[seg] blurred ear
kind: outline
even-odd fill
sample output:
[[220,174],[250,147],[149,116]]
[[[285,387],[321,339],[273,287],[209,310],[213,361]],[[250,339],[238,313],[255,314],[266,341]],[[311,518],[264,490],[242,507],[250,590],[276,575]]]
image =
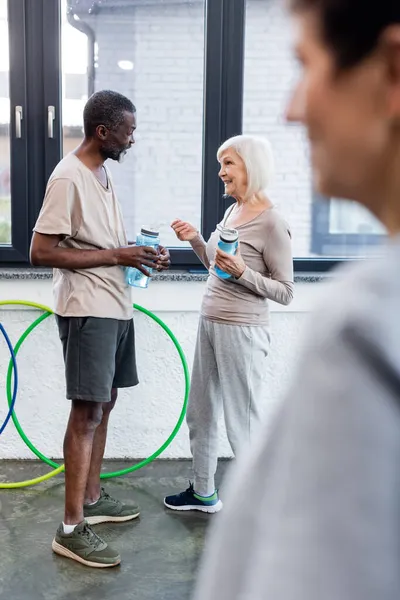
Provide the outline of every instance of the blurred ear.
[[400,122],[400,24],[398,25],[393,25],[387,28],[382,35],[381,42],[382,55],[387,67],[388,86],[389,94],[388,102],[389,116],[394,120]]

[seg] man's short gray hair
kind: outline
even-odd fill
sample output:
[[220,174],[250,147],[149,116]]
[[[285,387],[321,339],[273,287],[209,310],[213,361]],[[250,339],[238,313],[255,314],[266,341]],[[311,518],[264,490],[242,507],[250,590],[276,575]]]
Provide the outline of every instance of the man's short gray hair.
[[275,163],[271,145],[269,141],[265,138],[251,135],[240,135],[229,138],[221,145],[217,152],[217,159],[220,160],[222,153],[230,148],[234,149],[244,162],[247,172],[247,180],[248,184],[246,198],[251,198],[256,194],[263,192],[269,187],[273,178],[275,171]]

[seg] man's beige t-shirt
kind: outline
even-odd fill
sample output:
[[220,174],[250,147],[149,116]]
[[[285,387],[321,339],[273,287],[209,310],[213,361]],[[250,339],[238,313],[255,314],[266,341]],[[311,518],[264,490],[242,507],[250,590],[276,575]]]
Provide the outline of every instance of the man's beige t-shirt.
[[[89,250],[110,249],[124,246],[128,244],[123,222],[120,206],[115,194],[110,174],[106,168],[108,187],[103,186],[91,170],[82,163],[72,152],[61,160],[51,175],[47,186],[44,203],[33,231],[43,234],[65,236],[59,246]],[[125,283],[123,267],[117,266],[109,266],[74,270],[54,269],[53,278],[53,290],[56,315],[82,317],[87,316],[125,320],[132,318],[133,312],[129,285]]]

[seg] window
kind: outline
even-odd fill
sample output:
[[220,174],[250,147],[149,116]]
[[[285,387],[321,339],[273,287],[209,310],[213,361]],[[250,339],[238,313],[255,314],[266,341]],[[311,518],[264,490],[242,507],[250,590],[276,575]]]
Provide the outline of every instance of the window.
[[7,245],[11,245],[11,200],[10,177],[10,117],[9,72],[9,51],[8,28],[8,15],[6,0],[0,1],[0,106],[0,244]]
[[129,239],[134,239],[142,226],[159,230],[163,244],[174,247],[180,244],[170,227],[171,220],[178,217],[190,221],[197,227],[201,228],[201,192],[203,111],[204,18],[205,12],[204,0],[154,2],[109,0],[97,3],[82,1],[78,3],[62,0],[62,71],[63,152],[68,152],[80,143],[82,135],[82,111],[89,94],[101,89],[110,88],[127,96],[136,104],[138,128],[135,137],[137,143],[127,155],[122,165],[109,161],[108,165],[113,174],[117,194],[122,206]]
[[[26,128],[24,119],[26,110],[24,73],[25,67],[24,58],[24,43],[22,33],[24,20],[22,3],[18,0],[14,3],[9,3],[5,0],[0,0],[0,261],[5,262],[12,262],[26,259],[27,247],[27,237],[26,233],[27,221],[26,152]],[[17,37],[8,35],[11,30],[22,37],[22,41],[17,45]],[[14,66],[10,72],[10,64]]]
[[114,89],[128,96],[136,104],[138,125],[136,144],[122,165],[110,163],[130,238],[143,226],[159,228],[163,242],[170,247],[175,268],[202,268],[189,245],[179,243],[169,226],[175,217],[191,221],[207,238],[222,217],[228,203],[218,176],[217,147],[229,137],[244,132],[266,135],[273,145],[279,171],[271,195],[292,226],[296,270],[325,270],[340,260],[377,253],[384,236],[382,228],[364,211],[354,204],[322,199],[313,191],[306,140],[301,128],[285,124],[283,110],[298,70],[292,56],[289,22],[280,0],[51,0],[0,0],[0,261],[2,265],[27,265],[31,233],[43,200],[47,180],[59,160],[79,144],[83,134],[82,111],[88,96],[100,89]]
[[[277,176],[270,195],[290,223],[292,228],[294,256],[300,259],[345,258],[365,256],[376,252],[383,238],[383,230],[369,214],[354,203],[340,202],[336,199],[324,199],[313,192],[307,142],[302,128],[284,123],[284,108],[297,75],[297,66],[292,55],[291,40],[291,31],[283,3],[278,0],[246,0],[246,23],[244,77],[243,132],[266,135],[273,145],[277,166]],[[316,265],[309,261],[309,266],[312,270]]]
[[345,259],[351,257],[364,257],[378,254],[386,235],[383,227],[365,208],[354,202],[345,202],[333,198],[328,200],[315,193],[313,196],[312,209],[313,220],[312,225],[311,253],[318,256],[335,256]]

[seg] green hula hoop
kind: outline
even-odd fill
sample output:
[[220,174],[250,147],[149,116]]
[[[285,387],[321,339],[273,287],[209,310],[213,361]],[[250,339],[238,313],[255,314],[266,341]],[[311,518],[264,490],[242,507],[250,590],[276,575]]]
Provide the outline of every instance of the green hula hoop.
[[[150,463],[162,453],[171,443],[177,434],[183,422],[186,412],[190,386],[190,378],[189,371],[186,359],[182,349],[176,337],[167,325],[158,317],[150,311],[134,303],[133,307],[137,310],[143,313],[155,321],[167,334],[173,342],[178,353],[183,367],[185,382],[185,390],[183,406],[177,422],[172,432],[165,442],[149,457],[132,466],[118,471],[100,474],[102,479],[107,479],[124,475],[136,471]],[[34,454],[45,463],[54,468],[54,471],[40,477],[22,482],[0,483],[0,489],[6,489],[24,487],[37,484],[50,478],[60,473],[64,470],[64,465],[59,465],[41,453],[33,444],[26,435],[21,426],[14,411],[13,410],[12,417],[15,426],[21,438]],[[21,346],[30,333],[43,321],[54,313],[49,307],[33,302],[17,300],[10,300],[8,301],[0,301],[0,306],[9,305],[18,305],[34,307],[46,312],[33,322],[20,337],[14,349],[16,356]],[[10,360],[7,375],[7,397],[9,406],[12,400],[12,394],[11,389],[13,365]]]

